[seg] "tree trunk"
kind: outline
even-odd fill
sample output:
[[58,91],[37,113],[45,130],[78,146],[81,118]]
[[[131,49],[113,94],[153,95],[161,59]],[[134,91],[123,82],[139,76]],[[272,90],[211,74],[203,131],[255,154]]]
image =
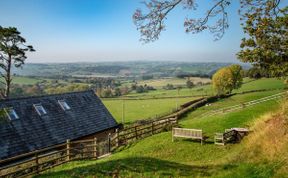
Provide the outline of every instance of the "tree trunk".
[[7,67],[5,80],[6,84],[5,91],[5,97],[6,99],[9,98],[10,92],[11,76],[11,64],[12,58],[10,54],[9,54],[7,62]]

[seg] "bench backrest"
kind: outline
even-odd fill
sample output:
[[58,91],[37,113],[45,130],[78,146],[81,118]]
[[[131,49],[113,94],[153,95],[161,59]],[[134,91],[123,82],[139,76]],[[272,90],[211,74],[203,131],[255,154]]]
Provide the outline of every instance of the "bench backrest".
[[191,129],[177,128],[173,128],[173,136],[184,137],[198,138],[202,138],[202,130],[198,129]]

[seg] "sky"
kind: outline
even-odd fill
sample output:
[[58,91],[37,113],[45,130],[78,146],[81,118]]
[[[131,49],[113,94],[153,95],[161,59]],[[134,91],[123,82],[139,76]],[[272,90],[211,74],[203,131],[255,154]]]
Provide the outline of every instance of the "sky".
[[230,26],[223,38],[218,41],[214,41],[213,35],[207,32],[203,32],[199,34],[186,34],[183,25],[185,17],[198,17],[205,12],[203,9],[207,9],[212,4],[206,3],[199,4],[199,11],[185,10],[180,6],[170,13],[166,22],[166,30],[161,35],[159,40],[152,43],[144,44],[139,41],[140,35],[133,23],[132,16],[134,12],[137,8],[143,8],[142,0],[0,0],[0,25],[3,27],[14,26],[20,31],[22,36],[26,39],[27,44],[31,44],[35,48],[36,52],[27,54],[27,63],[84,62],[123,61],[139,60],[143,61],[148,60],[204,62],[237,62],[237,58],[235,54],[240,50],[239,45],[243,34],[237,12],[239,4],[234,2],[229,8],[229,20]]

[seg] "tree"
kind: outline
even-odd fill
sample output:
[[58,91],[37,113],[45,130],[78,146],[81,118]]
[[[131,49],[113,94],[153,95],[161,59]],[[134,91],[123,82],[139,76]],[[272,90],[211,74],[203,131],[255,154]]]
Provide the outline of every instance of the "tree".
[[260,78],[265,77],[269,78],[270,77],[268,72],[267,71],[256,66],[255,66],[251,68],[247,71],[247,77],[255,79],[259,79]]
[[194,83],[190,80],[187,80],[186,83],[187,88],[191,89],[192,88],[194,87]]
[[270,9],[273,7],[268,5],[262,9],[257,11],[255,10],[250,13],[245,15],[246,21],[244,28],[244,32],[247,34],[248,38],[243,38],[240,46],[241,50],[237,55],[239,59],[243,62],[247,62],[252,63],[255,67],[260,69],[267,70],[270,74],[270,76],[277,77],[288,77],[288,12],[288,7],[283,8],[278,11],[277,16],[274,16]]
[[177,87],[177,93],[179,97],[180,91],[182,88],[182,86],[177,86],[176,89]]
[[[240,73],[242,72],[237,70],[240,68],[236,65],[230,65],[232,66],[225,67],[220,69],[213,75],[212,80],[214,90],[217,92],[217,95],[228,94],[230,94],[231,93],[233,89],[237,89],[237,88],[241,87],[242,81],[243,80],[242,75],[238,75],[238,72]],[[237,75],[235,75],[236,73]]]
[[120,88],[115,88],[114,93],[115,96],[121,96],[121,92]]
[[243,80],[243,71],[241,66],[237,64],[232,64],[234,65],[229,66],[230,71],[231,70],[233,78],[233,89],[237,89],[241,87]]
[[170,84],[168,83],[167,85],[163,87],[163,88],[167,90],[171,90],[175,89],[173,85],[174,84]]
[[28,51],[31,52],[35,51],[31,45],[26,45],[26,40],[21,36],[20,35],[21,33],[16,29],[18,28],[12,27],[4,28],[0,26],[0,68],[2,69],[1,74],[1,75],[4,79],[3,83],[5,87],[1,92],[1,96],[4,98],[9,98],[11,83],[12,82],[11,69],[13,64],[16,68],[21,67],[24,63],[26,58],[27,58],[25,53]]
[[[141,40],[145,43],[154,41],[158,39],[162,31],[165,30],[165,20],[167,19],[167,15],[175,8],[182,5],[183,9],[196,10],[198,6],[197,4],[201,0],[150,0],[143,3],[148,11],[146,14],[142,9],[137,9],[133,15],[133,20],[137,28],[141,34]],[[207,30],[211,32],[214,36],[216,40],[221,39],[225,32],[229,28],[228,17],[228,8],[234,0],[215,0],[210,8],[207,9],[206,13],[203,17],[197,18],[187,18],[184,22],[184,27],[186,32],[194,34]],[[267,6],[271,7],[269,12],[275,16],[277,15],[278,11],[278,6],[281,0],[240,0],[241,8],[239,9],[241,16],[244,16],[252,11],[260,10],[264,7]]]

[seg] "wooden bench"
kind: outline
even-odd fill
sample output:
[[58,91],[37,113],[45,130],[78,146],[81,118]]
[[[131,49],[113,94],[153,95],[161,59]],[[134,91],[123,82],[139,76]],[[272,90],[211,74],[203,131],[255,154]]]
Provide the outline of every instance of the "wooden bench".
[[203,143],[204,138],[203,135],[202,130],[198,129],[194,129],[180,128],[173,128],[172,131],[172,141],[174,141],[174,137],[190,138],[200,140],[201,142],[201,146]]

